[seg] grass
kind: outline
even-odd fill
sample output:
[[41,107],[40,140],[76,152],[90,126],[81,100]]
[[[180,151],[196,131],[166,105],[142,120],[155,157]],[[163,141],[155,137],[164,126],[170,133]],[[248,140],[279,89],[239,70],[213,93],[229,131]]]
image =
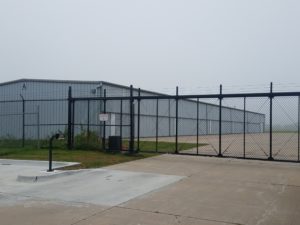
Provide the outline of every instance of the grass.
[[[110,153],[97,150],[82,150],[78,149],[72,150],[63,149],[59,143],[55,146],[59,147],[57,148],[54,147],[53,152],[53,160],[58,161],[67,161],[78,162],[81,164],[79,165],[66,168],[67,169],[97,168],[130,161],[135,160],[141,159],[158,155],[158,153],[155,153],[155,142],[149,141],[142,141],[140,146],[142,151],[136,154]],[[48,160],[48,148],[37,149],[29,147],[19,148],[21,147],[0,147],[0,158],[10,159],[33,160]],[[172,150],[174,147],[174,143],[168,142],[159,142],[158,144],[160,152],[175,152]],[[184,150],[196,147],[196,144],[186,143],[180,143],[180,149]],[[146,150],[148,152],[141,152]],[[125,145],[129,143],[124,143]]]
[[[297,131],[285,130],[276,130],[274,131],[273,129],[273,133],[299,133]],[[266,131],[269,132],[271,131]]]
[[[127,154],[119,153],[108,153],[100,151],[88,150],[75,150],[57,149],[53,149],[53,160],[58,161],[65,161],[80,162],[80,165],[70,167],[69,169],[95,168],[97,168],[111,165],[130,161],[149,157],[157,155],[152,153],[140,153],[131,155]],[[8,148],[6,149],[0,149],[0,158],[10,159],[33,160],[48,160],[48,149],[41,149],[19,148]]]

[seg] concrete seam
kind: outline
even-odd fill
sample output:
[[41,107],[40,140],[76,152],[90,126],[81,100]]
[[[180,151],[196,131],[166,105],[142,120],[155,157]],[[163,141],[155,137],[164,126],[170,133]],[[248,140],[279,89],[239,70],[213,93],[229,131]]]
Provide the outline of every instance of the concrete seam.
[[95,213],[87,217],[81,219],[69,225],[74,225],[86,220],[97,215],[99,215],[114,208],[116,206],[113,206],[108,208]]
[[173,216],[176,218],[180,217],[185,218],[187,218],[199,220],[208,221],[222,223],[230,224],[235,225],[242,225],[244,224],[238,223],[230,222],[218,220],[214,220],[210,219],[195,217],[191,216],[187,216],[176,214],[169,213],[157,211],[145,210],[133,208],[122,206],[115,206],[116,208],[132,210],[144,212],[156,214],[159,214]]
[[236,182],[240,182],[252,184],[262,184],[267,185],[280,186],[291,187],[300,188],[300,185],[287,184],[281,183],[268,183],[257,181],[245,181],[241,180],[227,179],[227,181]]

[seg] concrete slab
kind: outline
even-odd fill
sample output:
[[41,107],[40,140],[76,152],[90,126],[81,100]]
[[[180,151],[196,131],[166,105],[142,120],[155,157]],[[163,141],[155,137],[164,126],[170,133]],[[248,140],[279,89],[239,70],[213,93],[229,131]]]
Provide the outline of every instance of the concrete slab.
[[[192,225],[196,224],[215,225],[225,224],[260,225],[298,225],[300,220],[300,164],[290,163],[268,162],[175,155],[162,155],[157,157],[149,158],[116,165],[97,170],[88,170],[65,177],[59,177],[45,182],[25,183],[4,179],[0,179],[0,207],[1,225],[37,224],[88,225],[104,224],[109,225],[167,225],[179,224]],[[177,180],[166,184],[165,177]],[[141,192],[152,185],[156,187],[149,191]],[[99,199],[103,199],[110,204],[104,206]],[[0,175],[5,171],[4,166],[0,167]],[[86,206],[77,208],[76,204],[83,204]],[[127,201],[123,196],[132,196]],[[24,220],[18,219],[17,215],[21,215]],[[124,179],[128,181],[120,185]],[[113,194],[119,191],[121,195]],[[53,215],[55,223],[51,221]],[[131,193],[140,193],[135,196]],[[151,180],[161,181],[156,183]],[[120,190],[121,186],[124,190]]]
[[[74,203],[58,201],[43,200],[35,198],[23,197],[21,200],[19,197],[17,205],[15,201],[16,196],[5,195],[6,201],[11,203],[14,202],[14,204],[9,204],[5,206],[0,206],[0,211],[1,225],[41,225],[39,224],[48,225],[69,225],[74,224],[80,221],[95,215],[107,209],[107,207],[103,206],[80,203]],[[4,196],[0,194],[0,201],[2,202]]]
[[[211,221],[222,221],[226,223],[241,224],[299,224],[300,189],[299,180],[300,168],[298,164],[252,161],[229,159],[169,155],[165,155],[155,159],[149,159],[112,166],[114,168],[129,170],[133,168],[143,171],[159,173],[161,171],[170,174],[185,174],[188,178],[171,186],[167,189],[145,195],[120,205],[119,206],[146,212],[154,212],[169,215],[179,215],[183,217],[189,217]],[[153,162],[154,166],[150,167],[150,160]]]
[[[89,203],[109,206],[113,206],[127,201],[133,198],[158,189],[183,179],[184,177],[180,176],[164,175],[152,173],[148,173],[124,171],[105,169],[94,169],[71,171],[61,172],[56,175],[52,175],[50,180],[46,175],[40,179],[44,181],[39,183],[39,179],[35,180],[34,177],[41,171],[41,167],[36,165],[32,167],[28,165],[24,166],[20,166],[20,164],[12,165],[0,165],[1,174],[5,174],[3,179],[0,182],[0,192],[22,196],[28,196],[49,199],[54,199],[66,201]],[[35,176],[20,176],[19,173],[24,174],[32,174]],[[23,183],[24,180],[28,182]]]
[[[7,184],[15,182],[18,176],[30,176],[28,177],[44,176],[46,175],[46,171],[48,168],[48,162],[46,161],[21,160],[1,159],[0,159],[0,185],[3,187]],[[64,167],[79,164],[76,162],[58,162],[54,161],[53,164],[53,168],[56,169]]]
[[68,171],[60,170],[55,170],[50,172],[43,170],[41,171],[33,171],[21,172],[21,174],[17,176],[17,181],[22,182],[42,182],[58,178],[59,177],[63,177],[72,175],[78,173],[82,172],[82,170],[72,170]]

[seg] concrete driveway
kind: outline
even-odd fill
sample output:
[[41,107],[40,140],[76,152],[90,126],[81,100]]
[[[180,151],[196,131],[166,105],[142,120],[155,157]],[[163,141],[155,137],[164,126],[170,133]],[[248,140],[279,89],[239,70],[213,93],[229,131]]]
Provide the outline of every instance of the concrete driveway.
[[[244,160],[175,155],[162,155],[160,156],[107,167],[102,170],[90,170],[70,175],[64,178],[64,176],[40,182],[32,183],[1,179],[0,198],[0,209],[1,225],[51,224],[68,225],[74,224],[83,225],[93,224],[108,225],[167,225],[179,224],[190,225],[198,224],[202,225],[239,224],[268,224],[273,225],[280,224],[285,225],[300,224],[300,165],[287,163],[251,161]],[[118,191],[122,192],[115,202],[100,201],[99,192],[106,196]],[[131,177],[130,181],[124,186],[109,180],[101,179],[100,173],[104,174],[106,178],[114,180],[117,172],[118,179]],[[32,191],[39,186],[45,188],[48,183],[49,191]],[[62,183],[63,189],[51,189],[55,183],[57,185]],[[102,181],[97,184],[93,179],[98,178]],[[78,177],[85,180],[78,183]],[[109,181],[112,189],[107,189]],[[51,190],[58,193],[51,195]],[[70,188],[76,183],[78,187]],[[83,194],[90,197],[82,197]]]

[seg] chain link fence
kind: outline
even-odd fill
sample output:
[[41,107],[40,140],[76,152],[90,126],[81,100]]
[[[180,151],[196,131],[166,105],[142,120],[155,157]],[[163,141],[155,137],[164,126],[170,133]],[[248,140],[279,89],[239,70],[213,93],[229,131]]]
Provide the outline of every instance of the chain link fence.
[[4,101],[0,101],[0,147],[19,147],[30,146],[40,148],[48,140],[50,136],[59,131],[67,136],[65,145],[72,149],[85,149],[104,150],[109,149],[109,137],[121,137],[121,150],[132,152],[172,153],[181,154],[228,157],[299,162],[300,92],[276,92],[250,93],[223,94],[221,89],[219,94],[199,95],[168,95],[143,94],[140,90],[131,88],[128,95],[111,95],[105,91],[101,97],[87,97],[73,96],[70,88],[68,97],[61,99],[51,99]]

